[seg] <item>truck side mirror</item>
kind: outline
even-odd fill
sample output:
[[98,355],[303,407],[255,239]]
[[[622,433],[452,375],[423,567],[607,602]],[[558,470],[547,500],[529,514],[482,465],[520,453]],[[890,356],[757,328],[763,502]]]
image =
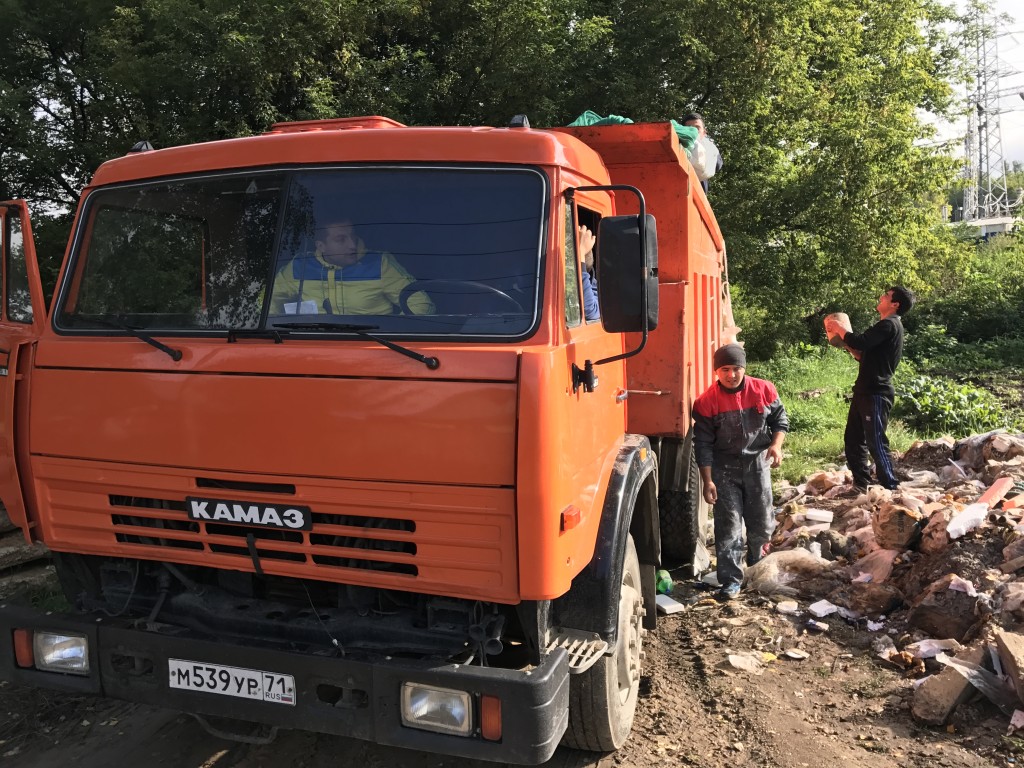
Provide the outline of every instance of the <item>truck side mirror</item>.
[[[658,258],[656,224],[654,216],[647,214],[644,218],[644,233],[640,228],[640,215],[628,215],[605,217],[600,220],[595,257],[597,289],[603,327],[609,333],[636,332],[656,329],[658,321]],[[646,316],[644,303],[646,295]]]

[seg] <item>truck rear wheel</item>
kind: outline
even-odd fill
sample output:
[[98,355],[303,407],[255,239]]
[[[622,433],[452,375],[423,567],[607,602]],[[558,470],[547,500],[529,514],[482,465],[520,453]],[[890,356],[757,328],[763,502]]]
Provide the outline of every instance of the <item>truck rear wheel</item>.
[[709,523],[709,510],[701,492],[701,482],[695,454],[691,445],[688,454],[687,479],[687,490],[662,490],[659,495],[659,514],[663,560],[670,565],[690,565],[694,567],[694,575],[704,565],[701,561],[707,539]]
[[640,578],[640,567],[632,536],[627,541],[618,607],[618,636],[614,653],[603,657],[588,671],[570,678],[569,724],[562,743],[576,749],[605,752],[617,750],[624,744],[631,730],[638,696],[641,667],[642,621],[644,612]]

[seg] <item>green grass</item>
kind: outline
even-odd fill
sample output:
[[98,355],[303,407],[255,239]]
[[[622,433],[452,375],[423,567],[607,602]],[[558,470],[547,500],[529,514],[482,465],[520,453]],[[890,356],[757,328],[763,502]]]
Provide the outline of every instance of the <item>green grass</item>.
[[[848,397],[857,374],[857,363],[849,354],[829,346],[814,347],[802,345],[787,354],[762,363],[752,362],[748,369],[748,374],[774,382],[789,416],[791,430],[784,445],[784,461],[776,475],[795,484],[808,475],[819,470],[838,467],[843,449],[843,438],[849,406]],[[891,420],[888,434],[894,450],[904,451],[917,436],[898,420]]]

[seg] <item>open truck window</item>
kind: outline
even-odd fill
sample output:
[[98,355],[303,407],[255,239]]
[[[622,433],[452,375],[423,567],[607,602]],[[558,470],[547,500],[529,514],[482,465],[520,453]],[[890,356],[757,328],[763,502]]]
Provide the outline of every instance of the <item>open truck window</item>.
[[6,286],[6,297],[5,318],[13,322],[31,324],[33,320],[33,312],[23,238],[20,217],[13,215],[5,218],[5,231],[0,232],[0,237],[4,238],[6,246],[3,250],[6,258],[3,267]]
[[109,327],[110,318],[135,328],[176,332],[302,327],[302,334],[331,334],[344,324],[372,325],[376,333],[431,336],[524,336],[536,323],[546,190],[543,174],[527,169],[353,167],[224,175],[98,190],[91,195],[76,249],[74,272],[61,298],[57,327],[71,332]]

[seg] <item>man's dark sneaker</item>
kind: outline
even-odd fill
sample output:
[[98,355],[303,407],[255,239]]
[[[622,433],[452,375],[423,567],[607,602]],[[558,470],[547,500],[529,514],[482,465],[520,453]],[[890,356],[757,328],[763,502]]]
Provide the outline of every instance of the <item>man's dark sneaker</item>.
[[717,596],[718,600],[723,602],[737,599],[740,596],[741,588],[740,584],[731,584],[720,589]]

